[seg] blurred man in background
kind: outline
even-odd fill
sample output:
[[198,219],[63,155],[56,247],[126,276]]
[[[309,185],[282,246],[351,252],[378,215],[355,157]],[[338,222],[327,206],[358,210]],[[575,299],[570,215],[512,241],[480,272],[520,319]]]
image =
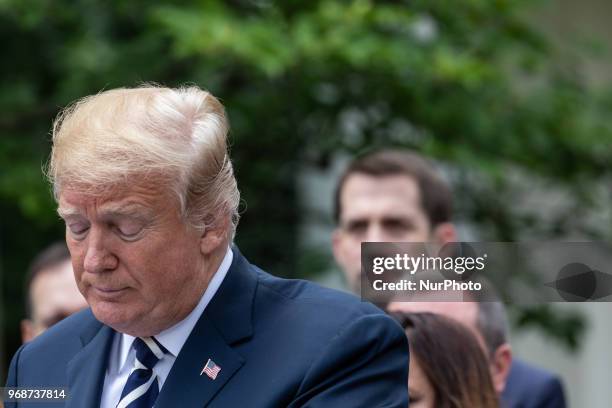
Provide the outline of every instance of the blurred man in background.
[[54,324],[87,306],[86,300],[78,290],[74,277],[69,250],[64,242],[56,242],[38,254],[31,264],[28,273],[26,291],[26,318],[21,323],[22,342],[28,342]]
[[360,265],[361,242],[437,242],[442,244],[456,240],[456,230],[451,222],[452,206],[452,195],[449,187],[431,165],[423,158],[411,152],[386,150],[364,156],[351,163],[341,177],[335,191],[334,216],[337,225],[332,238],[334,256],[344,273],[350,288],[358,294],[360,290]]
[[[395,150],[382,150],[362,156],[351,163],[342,175],[336,188],[334,206],[334,217],[337,225],[332,238],[334,258],[342,269],[351,288],[356,293],[360,292],[361,242],[432,242],[443,244],[457,240],[457,233],[452,221],[452,194],[450,188],[433,166],[425,159],[412,152]],[[477,334],[490,359],[490,371],[496,391],[501,394],[502,406],[520,408],[560,408],[566,406],[560,381],[550,373],[513,358],[508,339],[507,321],[503,304],[494,302],[483,303],[465,302],[395,302],[388,306],[394,311],[439,313],[456,319],[472,329]]]

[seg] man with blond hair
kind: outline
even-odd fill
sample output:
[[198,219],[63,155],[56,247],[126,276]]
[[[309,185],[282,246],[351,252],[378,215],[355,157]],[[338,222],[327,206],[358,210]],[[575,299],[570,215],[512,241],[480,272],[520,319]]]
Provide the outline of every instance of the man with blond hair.
[[[27,388],[65,387],[70,397],[64,404],[69,407],[265,407],[407,407],[407,342],[399,326],[374,307],[350,296],[302,281],[278,279],[250,264],[231,243],[237,227],[239,194],[227,148],[228,124],[223,107],[214,96],[195,87],[176,89],[147,87],[111,90],[81,100],[65,110],[53,126],[53,147],[48,172],[63,220],[78,287],[91,307],[61,322],[18,351],[12,360],[7,386]],[[9,406],[29,406],[23,401]]]

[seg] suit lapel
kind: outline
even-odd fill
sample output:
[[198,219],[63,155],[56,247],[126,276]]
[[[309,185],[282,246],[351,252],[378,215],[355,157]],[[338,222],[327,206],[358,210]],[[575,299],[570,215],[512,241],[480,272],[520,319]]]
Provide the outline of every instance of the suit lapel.
[[[244,363],[242,357],[229,347],[206,316],[203,315],[180,352],[161,390],[155,406],[160,408],[180,406],[186,408],[200,408],[206,405]],[[210,378],[206,373],[201,373],[209,358],[221,369],[215,379]]]
[[66,405],[67,408],[80,408],[99,407],[102,389],[104,382],[107,363],[114,332],[110,327],[103,325],[94,319],[90,327],[86,328],[81,338],[82,343],[84,346],[69,363],[67,367],[68,387],[70,393],[70,397]]
[[241,254],[235,245],[232,249],[233,253],[233,260],[229,271],[219,289],[205,310],[204,315],[208,316],[228,344],[232,344],[252,336],[253,330],[253,315],[254,299],[257,286],[257,277],[254,268]]
[[[178,356],[162,388],[156,404],[158,408],[175,407],[180,402],[181,407],[190,408],[203,407],[210,401],[245,363],[245,359],[234,350],[231,345],[248,338],[252,335],[252,309],[257,283],[255,273],[235,246],[232,264],[223,282],[195,326]],[[201,372],[210,358],[220,369],[217,378],[213,379]]]

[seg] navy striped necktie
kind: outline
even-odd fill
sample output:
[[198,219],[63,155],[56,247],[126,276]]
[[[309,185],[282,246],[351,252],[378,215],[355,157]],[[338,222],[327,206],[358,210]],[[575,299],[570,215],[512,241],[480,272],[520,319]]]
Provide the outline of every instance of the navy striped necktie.
[[159,387],[157,375],[152,370],[156,363],[168,352],[157,340],[152,337],[135,338],[133,345],[136,352],[135,364],[135,368],[130,374],[121,395],[117,408],[152,408],[159,393]]

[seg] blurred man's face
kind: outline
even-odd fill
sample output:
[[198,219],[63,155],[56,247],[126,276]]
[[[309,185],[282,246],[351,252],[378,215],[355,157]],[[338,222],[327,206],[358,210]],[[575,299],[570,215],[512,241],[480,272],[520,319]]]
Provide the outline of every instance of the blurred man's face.
[[97,319],[120,332],[136,336],[147,336],[156,334],[183,319],[195,307],[211,277],[207,270],[208,265],[202,255],[200,245],[202,233],[187,225],[181,217],[177,199],[169,192],[143,183],[124,187],[118,187],[101,196],[86,195],[78,191],[67,189],[60,194],[59,211],[66,223],[66,240],[70,250],[77,283]]
[[339,225],[333,235],[333,249],[336,260],[343,270],[352,289],[357,291],[359,286],[361,247],[361,242],[427,242],[432,240],[431,226],[423,208],[418,184],[413,178],[406,175],[398,175],[377,177],[356,173],[347,178],[340,195],[340,206]]
[[31,319],[22,321],[22,338],[23,342],[29,341],[60,320],[86,307],[87,303],[79,291],[75,282],[71,261],[67,259],[54,267],[42,270],[35,277],[30,286],[30,298],[32,309]]

